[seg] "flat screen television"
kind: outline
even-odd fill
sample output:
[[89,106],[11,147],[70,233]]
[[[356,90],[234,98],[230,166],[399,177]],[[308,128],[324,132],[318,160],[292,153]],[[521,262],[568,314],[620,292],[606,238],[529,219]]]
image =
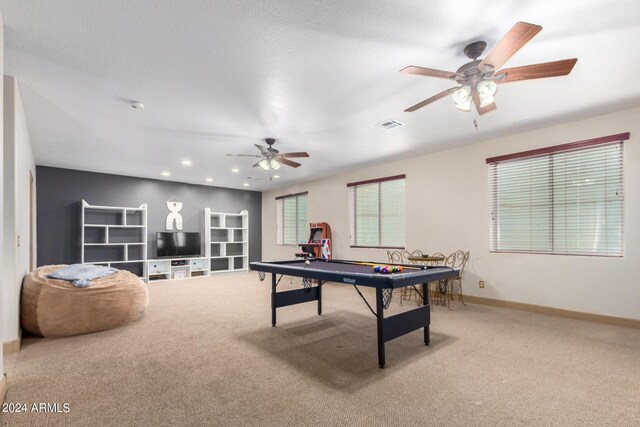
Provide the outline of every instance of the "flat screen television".
[[196,232],[157,232],[157,241],[156,239],[157,255],[158,258],[199,256],[201,255],[201,244],[200,233]]

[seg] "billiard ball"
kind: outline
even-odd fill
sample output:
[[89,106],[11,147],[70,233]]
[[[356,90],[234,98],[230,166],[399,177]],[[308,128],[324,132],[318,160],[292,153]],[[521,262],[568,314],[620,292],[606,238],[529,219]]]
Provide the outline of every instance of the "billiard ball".
[[305,260],[305,264],[308,265],[310,265],[311,264],[309,260]]

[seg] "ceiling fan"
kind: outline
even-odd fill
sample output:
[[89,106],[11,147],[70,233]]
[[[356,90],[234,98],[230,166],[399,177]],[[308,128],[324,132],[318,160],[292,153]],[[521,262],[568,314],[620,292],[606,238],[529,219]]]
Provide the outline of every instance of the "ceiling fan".
[[451,94],[458,110],[470,111],[472,102],[480,115],[497,109],[494,99],[497,89],[497,84],[568,75],[576,64],[577,58],[510,68],[501,68],[514,54],[542,30],[542,26],[518,21],[512,28],[489,53],[484,59],[478,59],[486,47],[486,42],[482,41],[473,42],[464,48],[464,54],[472,60],[453,72],[415,66],[409,66],[399,71],[404,74],[413,74],[447,79],[456,81],[458,86],[447,89],[405,110],[405,112],[412,112]]
[[287,158],[292,158],[309,157],[308,153],[304,152],[280,153],[278,149],[273,148],[273,144],[277,141],[273,138],[266,138],[265,141],[268,147],[257,144],[253,144],[260,150],[261,155],[235,154],[227,154],[227,156],[252,157],[262,159],[253,165],[253,167],[259,166],[262,169],[266,171],[280,169],[281,165],[285,165],[296,168],[302,165]]

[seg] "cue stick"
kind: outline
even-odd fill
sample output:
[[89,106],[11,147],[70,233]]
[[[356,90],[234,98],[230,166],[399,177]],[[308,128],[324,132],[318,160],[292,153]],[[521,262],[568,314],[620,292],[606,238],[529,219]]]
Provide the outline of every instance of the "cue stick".
[[[386,265],[390,266],[394,266],[396,264],[382,264],[378,263],[360,262],[352,262],[353,264],[367,266],[372,266],[379,265],[383,266]],[[412,267],[401,264],[397,264],[402,266],[404,271],[404,269],[417,270],[424,270],[424,268],[420,267]]]

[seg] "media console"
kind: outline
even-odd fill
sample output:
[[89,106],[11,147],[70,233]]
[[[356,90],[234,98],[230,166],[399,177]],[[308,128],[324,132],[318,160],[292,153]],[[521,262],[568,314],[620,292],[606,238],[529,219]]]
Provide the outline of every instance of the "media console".
[[164,280],[180,279],[209,276],[210,270],[206,257],[194,257],[192,258],[185,258],[167,259],[169,258],[147,260],[147,281]]

